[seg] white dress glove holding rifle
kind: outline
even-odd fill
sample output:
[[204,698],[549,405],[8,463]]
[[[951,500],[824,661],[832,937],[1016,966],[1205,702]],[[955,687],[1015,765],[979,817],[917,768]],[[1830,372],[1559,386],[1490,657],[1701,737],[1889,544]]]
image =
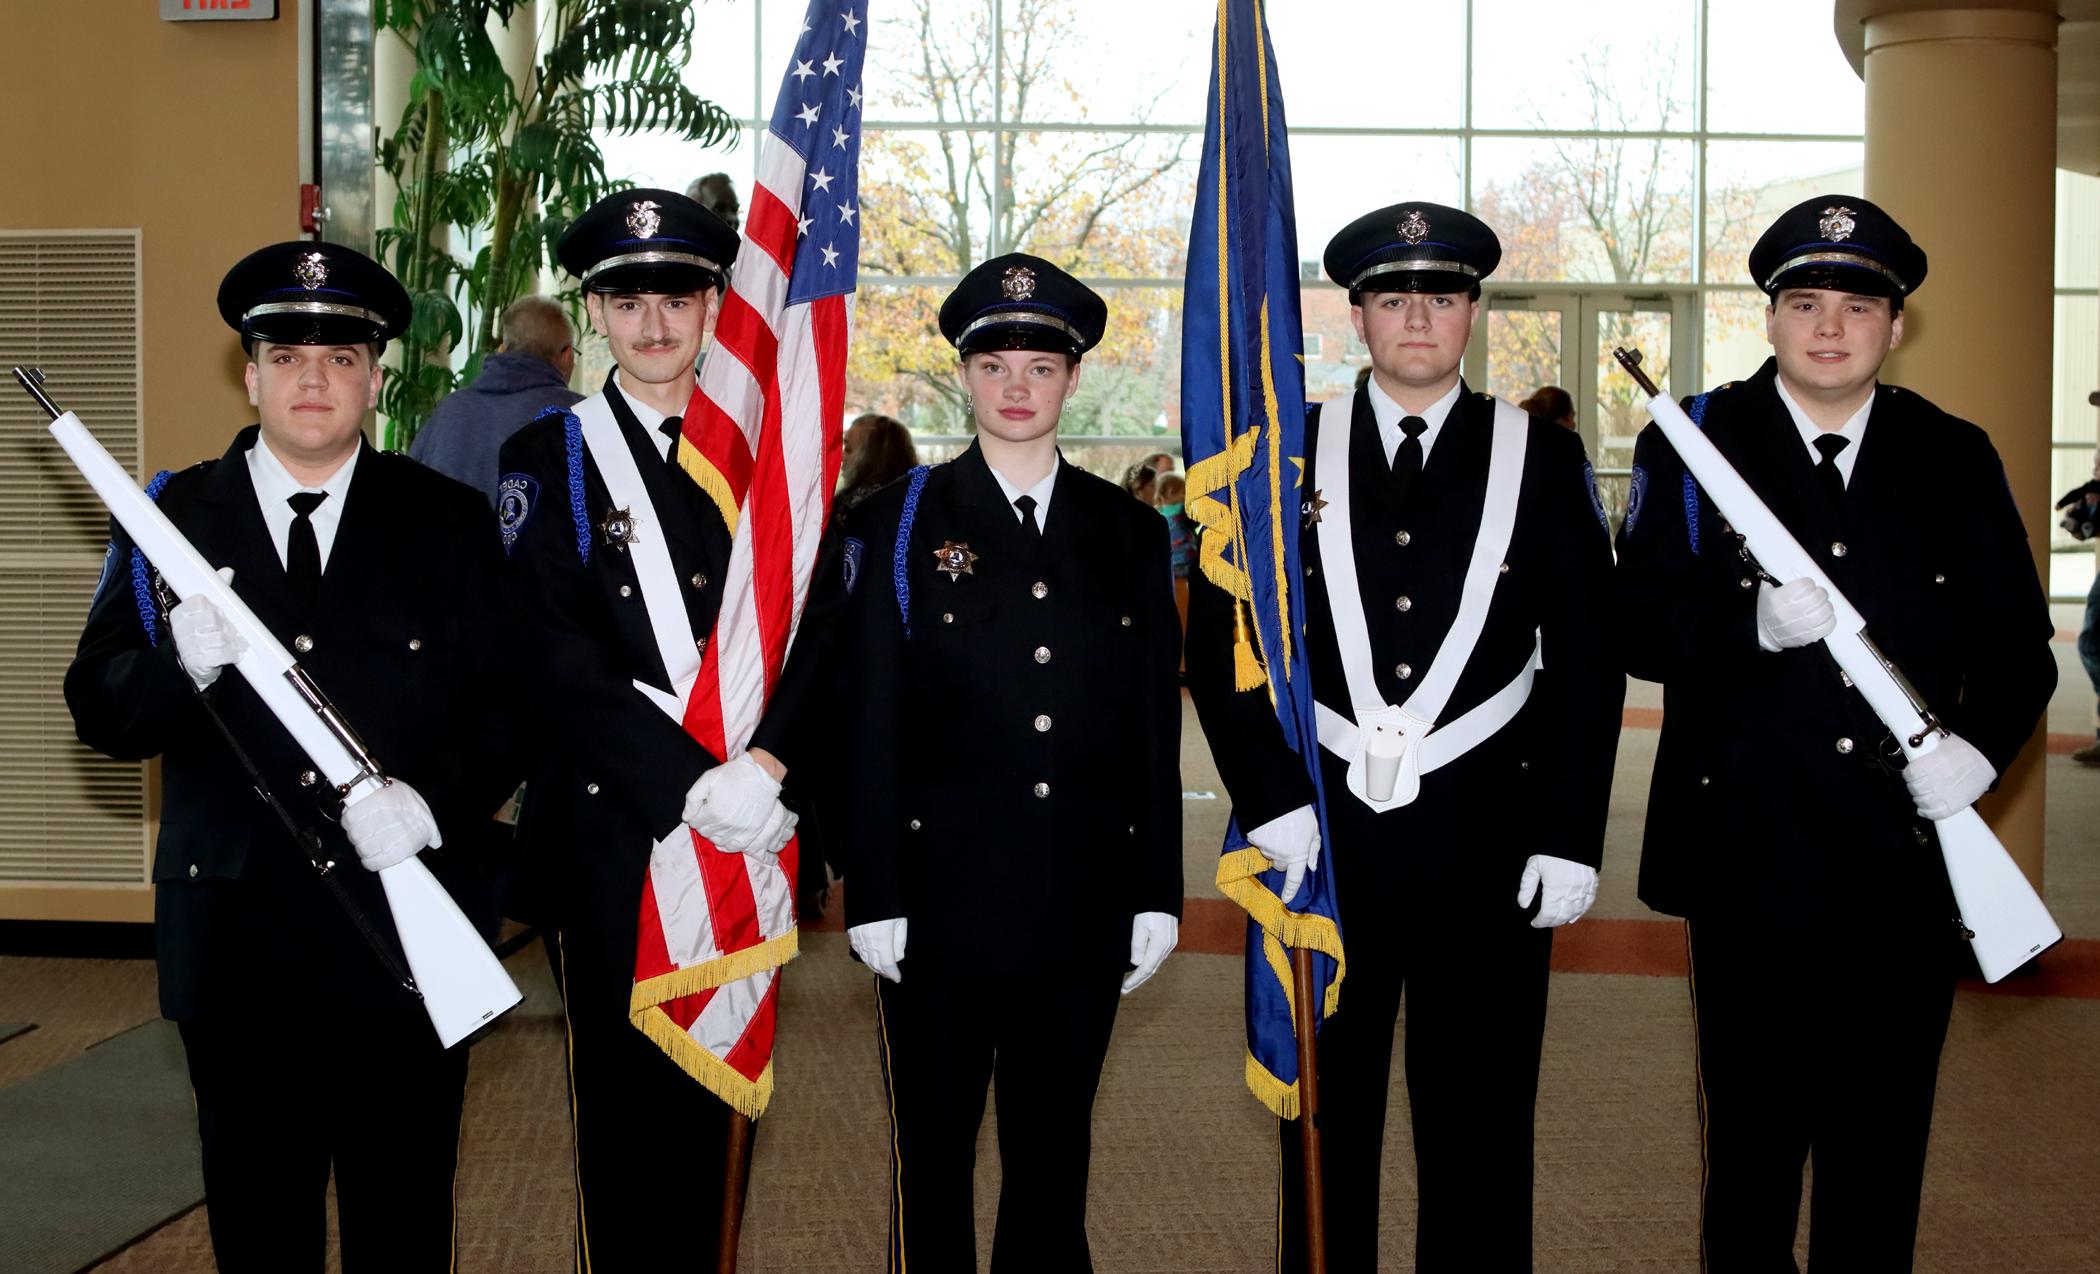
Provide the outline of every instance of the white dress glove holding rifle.
[[869,969],[893,982],[901,983],[900,962],[905,957],[908,919],[899,917],[870,922],[850,927],[848,931],[849,942],[854,953]]
[[364,867],[376,873],[406,860],[426,848],[440,847],[441,838],[436,821],[425,800],[411,786],[398,780],[390,780],[385,787],[344,809],[340,823]]
[[1528,858],[1520,880],[1520,887],[1516,901],[1519,908],[1529,907],[1534,896],[1540,896],[1540,912],[1530,923],[1534,928],[1551,928],[1573,923],[1589,910],[1595,899],[1598,883],[1598,872],[1589,866],[1553,856],[1533,855]]
[[1287,906],[1299,891],[1305,874],[1318,869],[1320,838],[1317,815],[1309,804],[1279,816],[1247,833],[1249,841],[1267,857],[1274,868],[1284,870],[1286,877],[1280,899]]
[[1799,578],[1780,586],[1763,585],[1758,591],[1756,614],[1758,640],[1761,648],[1772,653],[1811,644],[1827,637],[1835,629],[1836,617],[1828,592],[1809,578]]
[[1921,816],[1935,821],[1947,818],[1974,804],[1996,780],[1997,772],[1979,750],[1958,735],[1948,734],[1930,752],[1907,761],[1903,774],[1917,811]]
[[1151,978],[1178,942],[1178,919],[1166,913],[1148,912],[1136,914],[1133,921],[1130,959],[1135,968],[1123,978],[1121,994],[1128,995]]
[[[180,664],[200,691],[212,685],[224,669],[238,661],[247,646],[236,630],[213,603],[203,594],[195,594],[170,609],[168,619]],[[231,568],[219,568],[216,572],[221,581],[229,586],[234,573]]]

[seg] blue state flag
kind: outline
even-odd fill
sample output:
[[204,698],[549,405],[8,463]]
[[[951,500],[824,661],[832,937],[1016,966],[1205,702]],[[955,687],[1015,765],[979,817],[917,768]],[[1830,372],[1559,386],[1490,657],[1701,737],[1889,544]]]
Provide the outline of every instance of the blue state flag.
[[[1284,735],[1320,790],[1313,702],[1304,647],[1299,538],[1305,423],[1298,257],[1287,137],[1280,82],[1260,0],[1219,0],[1203,153],[1185,286],[1182,367],[1182,413],[1188,513],[1203,529],[1199,569],[1234,600],[1236,688],[1267,687]],[[1290,947],[1310,949],[1322,1019],[1333,1012],[1344,969],[1330,858],[1307,876],[1289,909],[1279,899],[1284,875],[1248,842],[1235,817],[1227,831],[1216,879],[1222,892],[1248,912],[1246,995],[1249,1088],[1279,1117],[1297,1117],[1299,1096]]]

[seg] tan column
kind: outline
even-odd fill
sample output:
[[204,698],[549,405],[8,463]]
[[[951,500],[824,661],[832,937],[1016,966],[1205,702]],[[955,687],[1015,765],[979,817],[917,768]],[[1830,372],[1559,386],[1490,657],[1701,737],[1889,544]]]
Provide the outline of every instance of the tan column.
[[[1929,254],[1929,279],[1906,309],[1906,340],[1883,374],[1989,431],[2025,518],[2037,569],[2046,584],[2051,505],[2050,472],[2057,20],[2052,10],[1978,8],[1882,14],[1865,20],[1866,149],[1864,194],[1899,220]],[[2045,776],[2038,734],[1981,808],[1999,836],[2038,887],[2041,880]]]

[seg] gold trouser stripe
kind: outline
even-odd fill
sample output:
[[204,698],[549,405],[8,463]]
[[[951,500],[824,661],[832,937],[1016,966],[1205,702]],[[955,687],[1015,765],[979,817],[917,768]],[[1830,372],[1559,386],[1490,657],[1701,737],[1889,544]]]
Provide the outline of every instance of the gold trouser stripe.
[[1284,1213],[1285,1203],[1284,1176],[1286,1168],[1282,1147],[1282,1139],[1280,1134],[1275,1145],[1277,1158],[1274,1267],[1281,1274],[1284,1257]]
[[880,975],[875,975],[876,1005],[883,1077],[890,1122],[893,1190],[892,1194],[889,1251],[890,1271],[894,1274],[907,1274],[903,1232],[903,1206],[902,1173],[893,1070],[893,1054],[888,1040],[886,1019],[880,987]]
[[1689,995],[1694,1026],[1695,1079],[1700,1138],[1700,1166],[1699,1247],[1700,1267],[1703,1272],[1707,1267],[1705,1236],[1705,1218],[1709,1170],[1708,1137],[1709,1116],[1708,1098],[1704,1081],[1695,965],[1692,954],[1691,923],[1687,918],[1685,929]]
[[568,963],[562,936],[557,932],[557,950],[561,956],[561,983],[572,1128],[572,1169],[576,1193],[578,1230],[575,1267],[579,1274],[591,1274],[584,1192],[581,1176],[580,1122],[578,1116],[575,1073],[573,1024],[570,1018],[566,978]]

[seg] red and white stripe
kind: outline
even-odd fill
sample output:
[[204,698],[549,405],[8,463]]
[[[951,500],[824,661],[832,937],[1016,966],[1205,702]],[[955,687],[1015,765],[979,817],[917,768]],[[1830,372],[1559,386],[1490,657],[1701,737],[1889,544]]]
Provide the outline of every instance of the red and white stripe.
[[[851,295],[830,295],[792,306],[786,304],[806,164],[794,149],[769,135],[732,280],[683,425],[689,471],[694,452],[721,478],[738,510],[722,604],[683,717],[686,729],[715,755],[727,759],[744,750],[762,716],[800,624],[840,462],[846,352],[851,325]],[[662,1013],[690,1043],[722,1066],[679,1056],[685,1046],[658,1039],[697,1078],[747,1114],[758,1114],[767,1093],[778,992],[778,966],[793,954],[793,888],[800,844],[792,841],[776,858],[720,852],[696,835],[653,854],[642,899],[633,1014]],[[707,971],[771,943],[763,968],[715,981]],[[665,997],[667,983],[685,992]]]

